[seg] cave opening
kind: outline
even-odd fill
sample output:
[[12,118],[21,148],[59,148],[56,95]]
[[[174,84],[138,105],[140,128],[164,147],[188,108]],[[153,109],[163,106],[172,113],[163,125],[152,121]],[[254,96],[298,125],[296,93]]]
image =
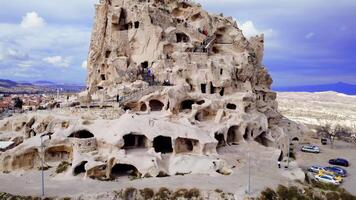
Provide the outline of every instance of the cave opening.
[[82,173],[85,173],[86,172],[85,167],[85,163],[86,165],[87,161],[82,161],[79,165],[75,167],[73,172],[75,177],[77,175],[78,175]]
[[228,131],[227,136],[227,143],[231,145],[235,145],[239,144],[239,143],[241,140],[238,135],[238,131],[239,127],[237,126],[231,126]]
[[139,172],[135,166],[128,164],[116,164],[112,167],[111,172],[111,177],[116,179],[117,178],[124,176],[138,176],[139,174]]
[[161,136],[157,136],[159,137],[154,138],[153,145],[154,148],[157,153],[159,153],[159,152],[164,154],[167,153],[172,153],[173,151],[172,145],[172,141],[171,137]]
[[224,134],[220,133],[215,133],[215,134],[214,136],[217,141],[218,141],[217,148],[221,147],[226,145],[226,140],[225,142]]
[[176,37],[177,43],[188,43],[190,40],[189,36],[185,35],[187,34],[181,33],[176,33]]
[[206,84],[201,84],[201,91],[204,95],[206,92]]
[[147,142],[148,140],[146,136],[142,135],[138,135],[130,133],[124,136],[123,135],[124,143],[123,149],[143,148],[146,148],[147,146]]
[[236,110],[237,108],[236,104],[228,103],[226,106],[226,108],[232,110]]
[[164,105],[161,101],[157,100],[151,100],[150,99],[149,104],[151,111],[161,111],[163,109]]
[[181,111],[186,110],[191,110],[192,109],[192,105],[196,103],[195,102],[194,100],[184,100],[183,102],[182,100],[181,107]]
[[195,145],[198,144],[199,141],[197,140],[185,138],[182,138],[178,137],[175,141],[175,152],[178,153],[188,153],[193,151]]
[[80,131],[73,132],[73,133],[68,136],[71,137],[83,139],[92,138],[95,136],[92,133],[86,130],[78,130]]

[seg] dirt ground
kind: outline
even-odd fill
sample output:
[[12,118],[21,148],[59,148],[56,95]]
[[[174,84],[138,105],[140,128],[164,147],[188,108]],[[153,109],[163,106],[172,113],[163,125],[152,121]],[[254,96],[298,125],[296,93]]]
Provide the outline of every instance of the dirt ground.
[[[127,178],[123,178],[117,181],[107,182],[98,181],[83,177],[76,177],[69,179],[60,180],[59,177],[53,177],[55,168],[45,172],[45,187],[47,196],[77,196],[81,194],[89,194],[110,192],[129,187],[134,187],[140,189],[146,187],[156,189],[163,187],[167,187],[174,190],[181,188],[198,188],[201,190],[211,190],[220,189],[226,192],[234,193],[238,197],[246,196],[246,191],[248,187],[248,154],[246,150],[250,149],[250,175],[251,195],[257,195],[261,191],[267,187],[275,187],[279,184],[287,184],[291,181],[286,177],[291,172],[300,170],[296,167],[289,170],[285,169],[278,169],[276,161],[280,152],[272,148],[267,148],[255,142],[251,142],[249,147],[248,143],[226,148],[226,147],[219,149],[219,154],[223,155],[224,159],[227,160],[230,166],[235,166],[233,174],[226,176],[218,174],[216,176],[200,175],[194,175],[176,176],[160,178],[147,178],[131,181]],[[0,174],[0,191],[14,194],[29,195],[40,195],[40,171],[33,171],[16,175],[12,174]]]
[[325,166],[329,166],[328,161],[329,159],[338,158],[338,157],[347,159],[350,163],[350,167],[344,167],[348,172],[348,177],[345,178],[343,183],[342,183],[341,187],[343,187],[351,193],[356,195],[356,189],[355,191],[356,185],[356,145],[350,144],[340,141],[335,141],[332,149],[330,144],[326,145],[321,145],[320,140],[310,139],[309,141],[313,144],[315,144],[319,146],[322,152],[318,154],[306,153],[300,151],[301,146],[298,148],[299,150],[296,155],[299,166],[305,169],[313,165]]

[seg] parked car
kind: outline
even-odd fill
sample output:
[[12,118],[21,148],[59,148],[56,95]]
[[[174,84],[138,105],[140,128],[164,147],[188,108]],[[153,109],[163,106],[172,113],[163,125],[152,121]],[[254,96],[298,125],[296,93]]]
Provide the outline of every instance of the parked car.
[[329,160],[329,164],[333,165],[337,165],[347,167],[349,166],[349,162],[345,159],[339,158],[335,158],[337,159],[331,159]]
[[340,185],[341,183],[341,181],[329,175],[315,175],[315,179],[318,181],[325,183],[327,183],[335,185]]
[[312,166],[308,168],[307,171],[315,173],[319,173],[320,170],[324,170],[324,168],[320,166]]
[[302,145],[301,151],[311,153],[320,153],[320,151],[319,147],[318,147],[314,145],[304,145],[303,147]]
[[333,172],[343,177],[346,177],[347,175],[347,171],[344,169],[340,167],[332,166],[327,166],[329,167],[325,167],[324,170],[327,171]]
[[327,145],[327,139],[325,138],[321,138],[321,144],[323,145]]
[[332,172],[324,170],[320,170],[318,174],[320,176],[326,175],[329,176],[333,177],[335,180],[342,182],[343,180],[343,178],[334,172]]

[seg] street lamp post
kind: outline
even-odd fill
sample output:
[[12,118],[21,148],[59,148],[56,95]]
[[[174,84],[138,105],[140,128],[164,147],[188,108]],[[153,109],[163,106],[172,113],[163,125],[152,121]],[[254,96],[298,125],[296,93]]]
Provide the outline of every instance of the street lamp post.
[[42,157],[41,162],[41,194],[43,198],[45,194],[45,190],[44,173],[44,159],[45,155],[44,150],[43,137],[48,136],[50,140],[51,138],[52,133],[49,132],[40,136],[41,146]]
[[44,185],[44,149],[43,140],[43,136],[40,137],[41,143],[41,150],[42,154],[41,165],[41,192],[43,198],[45,194]]

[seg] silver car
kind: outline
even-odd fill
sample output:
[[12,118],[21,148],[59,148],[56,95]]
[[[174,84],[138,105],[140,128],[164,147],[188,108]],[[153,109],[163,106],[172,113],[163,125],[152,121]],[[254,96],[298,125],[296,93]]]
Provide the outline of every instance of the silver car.
[[320,153],[320,148],[314,145],[304,145],[303,147],[302,145],[301,151],[311,153]]

